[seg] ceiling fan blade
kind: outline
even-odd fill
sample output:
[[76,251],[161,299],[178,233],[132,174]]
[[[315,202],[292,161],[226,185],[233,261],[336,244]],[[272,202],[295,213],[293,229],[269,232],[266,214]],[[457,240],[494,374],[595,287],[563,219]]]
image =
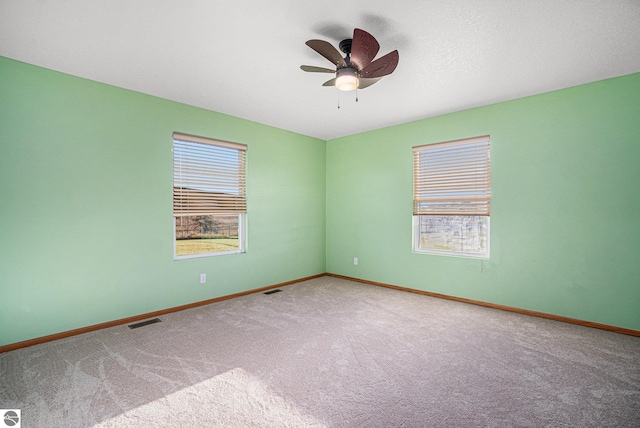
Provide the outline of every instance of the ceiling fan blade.
[[321,55],[326,58],[338,67],[346,67],[347,65],[344,59],[338,50],[329,43],[322,40],[313,39],[306,42],[306,44],[317,52]]
[[374,84],[379,81],[383,77],[379,77],[377,78],[359,78],[358,81],[358,89],[363,89],[368,87]]
[[315,72],[330,73],[334,73],[337,71],[336,70],[320,67],[304,65],[299,66],[303,71],[308,72]]
[[335,86],[335,84],[336,78],[332,78],[334,79],[331,79],[325,82],[322,86]]
[[399,55],[397,50],[395,50],[374,61],[359,72],[361,76],[367,78],[371,78],[382,77],[386,75],[391,74],[395,69],[398,63],[399,59]]
[[355,65],[358,70],[362,70],[370,64],[378,53],[380,46],[376,39],[366,31],[356,28],[353,36],[351,50],[351,63]]

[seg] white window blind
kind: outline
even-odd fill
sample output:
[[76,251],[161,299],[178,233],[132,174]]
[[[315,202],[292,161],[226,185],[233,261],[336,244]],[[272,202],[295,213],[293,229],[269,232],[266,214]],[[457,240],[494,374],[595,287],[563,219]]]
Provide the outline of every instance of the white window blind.
[[414,147],[414,215],[458,216],[463,215],[490,216],[490,140],[488,136],[467,139]]
[[198,215],[229,214],[239,214],[246,213],[245,181],[245,163],[247,146],[240,144],[221,141],[178,133],[173,133],[174,163],[173,209],[175,217]]

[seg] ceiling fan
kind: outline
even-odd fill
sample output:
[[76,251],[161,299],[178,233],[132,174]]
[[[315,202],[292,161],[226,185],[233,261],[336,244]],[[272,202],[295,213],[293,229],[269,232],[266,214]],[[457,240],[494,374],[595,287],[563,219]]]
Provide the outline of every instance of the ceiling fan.
[[336,76],[326,82],[322,86],[334,86],[343,91],[348,91],[367,88],[377,82],[384,76],[391,74],[398,64],[399,56],[397,49],[375,60],[374,59],[380,49],[380,45],[374,37],[366,31],[356,28],[352,39],[342,40],[339,44],[339,48],[345,54],[344,58],[340,52],[327,41],[314,39],[306,41],[307,45],[334,64],[336,69],[304,65],[300,67],[303,71],[310,72],[332,73]]

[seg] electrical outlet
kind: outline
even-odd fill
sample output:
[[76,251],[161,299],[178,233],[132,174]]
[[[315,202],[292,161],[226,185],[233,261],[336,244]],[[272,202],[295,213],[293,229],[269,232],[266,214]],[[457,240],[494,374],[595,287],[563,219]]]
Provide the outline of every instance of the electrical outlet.
[[200,282],[201,284],[205,284],[206,282],[206,275],[207,274],[204,273],[200,274]]
[[354,265],[357,266],[359,261],[357,257],[355,257],[353,261]]

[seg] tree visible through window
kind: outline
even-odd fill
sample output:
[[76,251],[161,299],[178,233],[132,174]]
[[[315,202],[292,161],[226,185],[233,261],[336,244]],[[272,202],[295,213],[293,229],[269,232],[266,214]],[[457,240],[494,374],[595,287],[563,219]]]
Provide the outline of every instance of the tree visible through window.
[[436,144],[414,147],[414,205],[415,227],[414,250],[422,252],[489,258],[490,202],[490,137],[486,136]]
[[245,182],[245,145],[215,140],[183,134],[174,133],[173,149],[174,153],[174,180],[173,191],[175,254],[176,258],[244,252],[244,217],[246,213]]
[[240,249],[239,234],[239,215],[225,215],[219,214],[217,215],[181,216],[176,218],[175,232],[176,236],[176,256],[185,256],[205,253],[236,252]]

